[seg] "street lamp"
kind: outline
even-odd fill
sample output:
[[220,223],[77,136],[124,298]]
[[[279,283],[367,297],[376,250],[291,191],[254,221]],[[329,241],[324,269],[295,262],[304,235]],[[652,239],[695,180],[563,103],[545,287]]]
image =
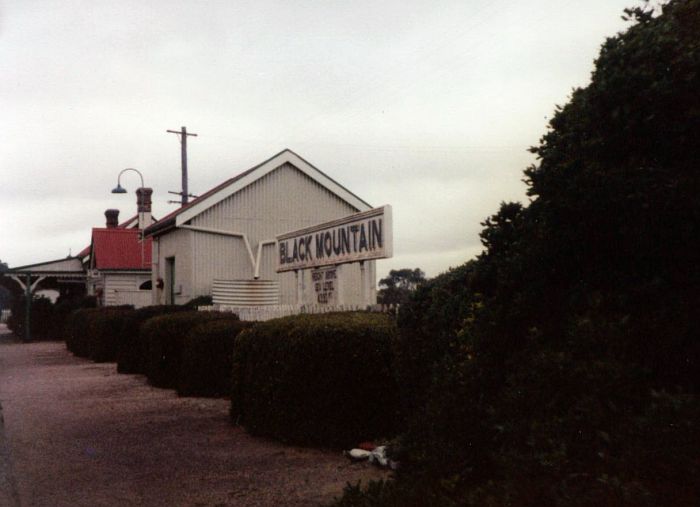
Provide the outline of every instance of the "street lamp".
[[[124,194],[128,191],[120,185],[120,179],[123,173],[127,171],[132,171],[136,172],[139,176],[141,181],[141,188],[145,188],[144,180],[143,176],[139,170],[132,168],[125,168],[119,173],[118,178],[118,183],[116,187],[112,189],[111,193],[116,194]],[[141,258],[142,262],[141,265],[143,269],[145,263],[144,244],[145,243],[144,228],[140,217],[137,224],[142,227],[140,227],[141,243]]]
[[141,180],[141,187],[145,189],[144,181],[143,177],[140,171],[132,168],[126,168],[121,171],[118,176],[118,183],[116,187],[112,189],[111,193],[118,194],[123,194],[128,192],[120,185],[120,179],[122,174],[127,171],[132,171],[136,172],[139,176]]

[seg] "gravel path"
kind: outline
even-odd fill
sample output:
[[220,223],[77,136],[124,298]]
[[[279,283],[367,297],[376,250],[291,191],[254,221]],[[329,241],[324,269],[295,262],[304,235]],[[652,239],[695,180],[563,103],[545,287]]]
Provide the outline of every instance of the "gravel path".
[[73,357],[61,343],[17,343],[0,327],[0,407],[4,422],[0,422],[0,506],[106,506],[117,505],[178,506],[296,506],[323,505],[339,495],[345,483],[382,477],[384,473],[366,464],[352,464],[337,452],[285,446],[269,440],[254,438],[228,423],[228,400],[178,397],[173,391],[149,387],[142,376],[117,374],[115,363],[97,364]]

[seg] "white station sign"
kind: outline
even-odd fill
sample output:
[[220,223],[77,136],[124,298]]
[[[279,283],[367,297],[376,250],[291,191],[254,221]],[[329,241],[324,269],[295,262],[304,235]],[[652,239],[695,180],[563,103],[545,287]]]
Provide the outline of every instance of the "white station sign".
[[390,204],[381,207],[358,213],[339,219],[277,236],[278,272],[303,269],[392,257],[392,213]]

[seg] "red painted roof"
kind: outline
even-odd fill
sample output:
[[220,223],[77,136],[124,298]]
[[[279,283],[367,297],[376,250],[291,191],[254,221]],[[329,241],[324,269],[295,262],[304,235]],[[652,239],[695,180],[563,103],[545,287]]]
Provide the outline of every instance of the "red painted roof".
[[90,253],[91,249],[91,245],[88,245],[82,250],[77,255],[78,258],[82,258],[86,256]]
[[92,228],[92,267],[102,270],[117,269],[151,269],[151,254],[152,240],[148,237],[143,245],[143,264],[142,260],[142,250],[141,235],[139,229],[101,228]]

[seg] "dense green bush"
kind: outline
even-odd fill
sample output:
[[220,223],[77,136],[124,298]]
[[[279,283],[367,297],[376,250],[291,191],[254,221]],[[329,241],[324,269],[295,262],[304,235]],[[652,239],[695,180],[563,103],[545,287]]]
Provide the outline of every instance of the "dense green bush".
[[[55,315],[55,305],[47,298],[43,296],[38,297],[34,296],[32,299],[30,314],[30,332],[32,340],[60,339],[54,325]],[[25,338],[26,328],[25,322],[26,310],[26,295],[14,299],[11,309],[11,314],[7,323],[8,327],[14,334],[23,339]]]
[[187,308],[192,310],[196,310],[200,306],[209,306],[213,304],[212,296],[208,295],[204,295],[202,296],[198,296],[181,305]]
[[[65,340],[63,334],[67,317],[74,311],[78,309],[95,307],[95,299],[89,297],[70,299],[59,299],[55,304],[45,297],[35,297],[32,301],[30,328],[32,340]],[[25,334],[25,322],[26,298],[22,296],[15,299],[12,306],[12,315],[8,322],[8,327],[18,336],[24,338]]]
[[146,362],[147,348],[145,344],[145,340],[141,333],[141,326],[148,320],[159,315],[188,311],[188,307],[173,305],[159,305],[139,308],[125,316],[118,345],[117,358],[117,371],[121,373],[140,373],[142,374],[146,372]]
[[115,306],[116,307],[81,308],[69,314],[66,319],[63,332],[66,343],[67,349],[77,356],[89,358],[95,361],[102,362],[115,361],[116,353],[121,334],[121,330],[125,319],[134,309],[130,306]]
[[86,297],[68,298],[59,297],[54,307],[53,322],[52,326],[55,330],[56,338],[62,340],[66,340],[65,332],[67,323],[70,315],[75,311],[79,309],[90,308],[97,308],[97,302],[96,297],[92,296],[84,296]]
[[[540,145],[533,149],[539,161],[525,171],[531,202],[526,206],[509,202],[485,222],[481,237],[486,251],[471,266],[462,291],[454,291],[454,305],[468,304],[463,325],[453,328],[451,318],[438,325],[435,334],[448,330],[446,354],[418,377],[430,379],[422,408],[416,410],[396,452],[402,463],[395,483],[372,486],[365,494],[350,487],[340,505],[456,505],[621,506],[700,505],[700,430],[700,329],[696,315],[700,302],[700,271],[697,267],[700,208],[698,204],[700,145],[700,0],[672,0],[657,14],[644,7],[627,11],[635,25],[604,43],[589,87],[575,90],[568,105],[558,108]],[[418,327],[440,299],[439,293],[424,292],[411,307]],[[429,333],[414,333],[410,325],[402,327],[402,344],[421,350]]]
[[234,342],[239,333],[244,329],[249,327],[253,324],[236,320],[225,319],[206,322],[193,327],[183,339],[181,358],[177,387],[178,394],[182,396],[230,396],[231,388],[232,356],[234,348]]
[[69,314],[64,325],[64,335],[67,349],[75,355],[81,357],[89,357],[89,343],[88,324],[91,314],[97,314],[102,310],[99,308],[86,308],[76,310]]
[[173,388],[177,387],[181,361],[183,342],[189,331],[194,327],[205,322],[215,320],[237,320],[237,316],[231,313],[211,312],[186,311],[153,317],[144,323],[141,328],[141,337],[144,341],[146,348],[146,365],[145,372],[150,383],[156,387]]
[[394,322],[386,315],[361,313],[300,315],[263,322],[241,333],[235,344],[231,414],[233,421],[241,424],[253,434],[271,436],[284,441],[329,446],[350,446],[371,438],[394,435],[398,405],[397,387],[391,374],[391,342],[396,330]]
[[479,295],[473,293],[470,286],[470,281],[473,276],[473,261],[440,275],[420,285],[400,308],[397,321],[399,331],[393,341],[394,365],[394,374],[400,387],[403,415],[413,414],[425,404],[427,393],[432,381],[432,372],[437,362],[441,360],[454,344],[458,330],[462,328],[472,313],[473,307],[478,304]]
[[86,320],[86,327],[85,331],[88,341],[88,354],[89,358],[96,362],[111,362],[116,361],[119,344],[122,338],[122,332],[125,320],[134,310],[132,306],[111,306],[99,308],[97,312],[93,312],[89,314]]

